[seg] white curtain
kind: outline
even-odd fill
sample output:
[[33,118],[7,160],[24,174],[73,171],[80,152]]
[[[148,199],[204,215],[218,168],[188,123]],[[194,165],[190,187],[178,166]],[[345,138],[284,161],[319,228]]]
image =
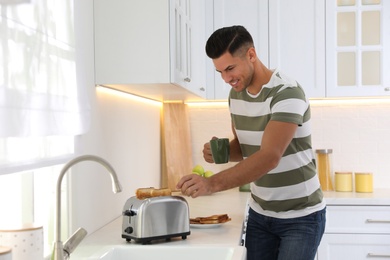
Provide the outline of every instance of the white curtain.
[[[8,5],[0,5],[0,148],[0,163],[7,161],[7,150],[11,149],[6,146],[16,142],[9,142],[9,138],[20,138],[17,141],[23,150],[23,139],[26,146],[31,143],[31,139],[39,137],[44,143],[47,137],[52,136],[67,138],[85,133],[89,129],[90,119],[89,103],[84,86],[77,86],[76,73],[74,27],[74,13],[73,0],[35,0],[28,4]],[[42,158],[42,155],[33,154],[29,159]]]
[[4,86],[0,88],[0,137],[15,137],[64,135],[76,135],[86,133],[89,123],[89,114],[88,109],[84,104],[79,102],[78,98],[63,97],[59,96],[8,89]]
[[89,113],[88,102],[81,86],[77,86],[76,81],[73,13],[73,1],[55,0],[37,0],[30,4],[0,6],[2,15],[0,22],[1,38],[0,91],[0,137],[21,136],[74,135],[85,133],[89,124]]

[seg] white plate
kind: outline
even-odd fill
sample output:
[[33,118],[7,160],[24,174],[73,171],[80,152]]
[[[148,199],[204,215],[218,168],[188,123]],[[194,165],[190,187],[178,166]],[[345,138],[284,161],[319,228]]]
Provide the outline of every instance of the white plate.
[[207,229],[220,227],[220,226],[225,223],[218,223],[216,224],[190,224],[190,227],[194,228],[203,229]]

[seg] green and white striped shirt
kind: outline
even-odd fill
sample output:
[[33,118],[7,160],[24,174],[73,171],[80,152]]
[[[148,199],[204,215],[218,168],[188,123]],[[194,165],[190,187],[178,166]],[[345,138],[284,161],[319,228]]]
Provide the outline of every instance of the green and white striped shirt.
[[290,218],[304,216],[324,208],[325,204],[316,171],[315,158],[311,144],[310,111],[309,102],[306,97],[303,90],[297,82],[288,78],[275,69],[270,80],[257,95],[252,95],[246,91],[238,92],[231,90],[229,97],[229,104],[232,120],[240,145],[243,157],[245,159],[260,149],[264,129],[270,120],[294,123],[299,126],[292,141],[288,146],[280,161],[278,166],[259,179],[251,183],[252,198],[250,205],[256,212],[268,216],[280,218]]

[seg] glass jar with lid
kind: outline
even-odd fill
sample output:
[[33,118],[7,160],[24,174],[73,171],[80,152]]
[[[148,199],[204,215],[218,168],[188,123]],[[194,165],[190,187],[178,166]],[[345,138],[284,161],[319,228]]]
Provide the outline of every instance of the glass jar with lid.
[[331,149],[318,149],[316,150],[317,158],[317,169],[320,182],[322,190],[325,191],[333,191],[333,181],[332,183],[333,177],[332,158],[332,154],[333,150]]

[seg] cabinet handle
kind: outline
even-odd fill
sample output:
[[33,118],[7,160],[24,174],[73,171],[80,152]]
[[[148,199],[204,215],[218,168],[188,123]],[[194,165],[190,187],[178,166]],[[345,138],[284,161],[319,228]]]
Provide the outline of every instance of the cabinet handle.
[[369,253],[368,252],[367,257],[371,257],[376,258],[374,257],[381,258],[390,258],[390,255],[388,254],[381,254]]
[[390,91],[390,87],[387,87],[383,89],[386,91]]
[[185,80],[183,81],[190,82],[191,82],[191,79],[187,77],[183,79]]
[[205,88],[202,87],[198,90],[202,91],[205,91]]
[[381,220],[377,219],[379,220],[371,219],[366,219],[366,222],[369,223],[390,223],[390,220]]

